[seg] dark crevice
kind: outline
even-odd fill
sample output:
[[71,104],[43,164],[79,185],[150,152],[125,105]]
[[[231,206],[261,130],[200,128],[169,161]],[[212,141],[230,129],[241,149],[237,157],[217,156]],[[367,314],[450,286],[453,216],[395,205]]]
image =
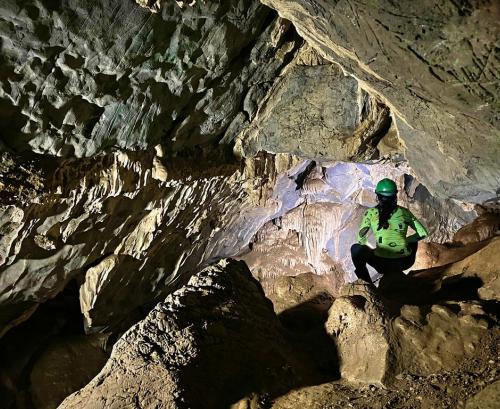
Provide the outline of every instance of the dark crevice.
[[362,159],[376,159],[378,152],[376,148],[378,144],[384,136],[388,133],[392,123],[392,118],[388,108],[384,106],[382,109],[385,111],[382,114],[383,118],[376,131],[363,141],[356,154],[351,157],[350,161],[358,162]]
[[[41,305],[28,320],[10,330],[0,341],[0,396],[0,401],[3,409],[30,409],[35,407],[33,394],[32,373],[39,360],[46,352],[50,346],[79,337],[84,337],[83,317],[80,311],[79,298],[79,287],[76,281],[71,281],[57,296]],[[59,373],[61,379],[68,377],[69,373]],[[60,391],[62,395],[67,391]]]
[[313,160],[308,164],[304,171],[303,171],[297,175],[295,180],[296,184],[296,190],[298,190],[302,189],[304,184],[312,170],[316,167],[316,162]]

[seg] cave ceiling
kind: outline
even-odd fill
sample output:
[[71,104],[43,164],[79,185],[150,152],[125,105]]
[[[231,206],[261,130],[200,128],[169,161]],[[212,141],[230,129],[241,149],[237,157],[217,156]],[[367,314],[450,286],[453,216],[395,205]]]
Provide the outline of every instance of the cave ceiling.
[[[431,1],[375,2],[276,0],[262,0],[287,20],[277,20],[271,10],[255,1],[223,2],[139,1],[140,8],[133,0],[108,2],[44,1],[3,1],[0,31],[2,68],[0,94],[2,129],[0,136],[4,150],[27,151],[58,156],[91,156],[109,148],[144,149],[162,142],[170,154],[220,142],[231,144],[251,121],[278,75],[290,61],[301,41],[294,30],[327,61],[335,63],[365,92],[390,109],[398,136],[403,143],[405,157],[419,177],[434,194],[477,202],[494,199],[500,178],[499,151],[499,32],[500,8],[495,1],[454,2],[450,0]],[[300,88],[294,90],[312,103],[322,96],[326,97],[324,110],[332,106],[331,117],[339,104],[328,104],[329,68],[321,67],[292,74],[285,80],[289,94],[299,77],[317,91],[315,96]],[[331,152],[311,149],[285,142],[258,144],[251,149],[297,153],[310,158],[332,157]],[[321,142],[329,133],[339,140],[338,128],[332,130],[330,117],[316,133]],[[264,108],[252,129],[261,129],[269,110]],[[292,110],[281,114],[301,118]],[[281,126],[276,133],[287,133]],[[347,122],[357,121],[354,114]],[[278,103],[275,111],[283,111]]]
[[492,199],[497,193],[500,172],[500,134],[499,69],[500,7],[497,1],[477,1],[457,2],[449,0],[430,1],[378,1],[356,2],[349,1],[263,0],[264,3],[277,10],[281,16],[292,21],[300,35],[326,58],[341,65],[347,74],[352,75],[360,81],[362,87],[381,97],[390,107],[395,116],[400,136],[406,147],[406,157],[418,176],[436,193],[481,201]]

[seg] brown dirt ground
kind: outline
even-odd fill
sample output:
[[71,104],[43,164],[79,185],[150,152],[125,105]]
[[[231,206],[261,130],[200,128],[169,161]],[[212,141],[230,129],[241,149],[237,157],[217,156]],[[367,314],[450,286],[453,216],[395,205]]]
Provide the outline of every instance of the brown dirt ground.
[[392,386],[385,388],[369,385],[357,386],[340,380],[296,390],[274,400],[268,407],[275,409],[342,409],[346,408],[367,409],[455,409],[465,408],[466,401],[487,386],[500,378],[500,327],[494,326],[483,339],[483,348],[477,349],[477,354],[464,360],[459,370],[445,371],[425,376],[420,376],[409,374],[401,374]]

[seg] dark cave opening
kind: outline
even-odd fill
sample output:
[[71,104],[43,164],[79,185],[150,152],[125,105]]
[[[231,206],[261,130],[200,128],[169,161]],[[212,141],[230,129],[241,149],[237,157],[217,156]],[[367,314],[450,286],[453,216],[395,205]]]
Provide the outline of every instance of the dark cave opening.
[[[29,409],[57,405],[66,397],[68,393],[85,385],[101,368],[108,356],[106,349],[107,336],[86,336],[84,332],[83,317],[80,310],[79,299],[79,286],[76,280],[71,280],[57,296],[40,305],[29,319],[12,329],[0,339],[0,400],[4,409]],[[80,363],[79,367],[74,367],[74,363]]]

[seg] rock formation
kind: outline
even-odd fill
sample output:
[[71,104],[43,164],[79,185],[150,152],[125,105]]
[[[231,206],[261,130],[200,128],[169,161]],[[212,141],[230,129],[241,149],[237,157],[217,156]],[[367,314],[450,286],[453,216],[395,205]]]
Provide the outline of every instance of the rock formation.
[[255,1],[244,1],[239,8],[229,2],[222,4],[211,2],[199,3],[196,8],[181,9],[172,0],[163,4],[161,13],[153,15],[132,0],[105,2],[77,2],[66,0],[57,5],[50,1],[5,1],[2,6],[2,57],[1,120],[13,124],[2,131],[1,139],[3,147],[60,155],[90,156],[104,149],[112,147],[143,149],[166,141],[174,151],[218,141],[236,116],[240,122],[244,99],[257,102],[261,87],[265,87],[286,63],[298,40],[288,33],[281,20],[270,16],[270,10]]
[[[275,177],[293,164],[293,160],[264,157],[255,160],[265,165],[265,176],[252,163],[241,171],[230,164],[186,174],[176,169],[175,164],[162,165],[162,158],[156,154],[115,152],[90,159],[65,160],[48,181],[48,191],[29,203],[5,206],[3,249],[4,265],[0,281],[1,314],[3,331],[29,316],[39,303],[55,296],[69,280],[77,277],[83,281],[81,292],[82,311],[89,329],[102,330],[117,324],[126,316],[132,318],[140,306],[152,304],[188,278],[182,274],[217,256],[236,254],[250,239],[259,226],[275,212],[277,203],[255,210],[257,204],[268,195],[263,179],[274,173]],[[170,175],[167,180],[159,180],[153,176],[164,172]]]
[[281,326],[260,286],[243,262],[221,260],[218,264],[207,268],[192,277],[186,286],[170,295],[155,307],[144,320],[127,331],[115,345],[110,359],[99,375],[87,387],[67,398],[59,408],[106,407],[130,407],[137,405],[144,407],[179,408],[220,408],[236,402],[251,392],[266,392],[271,387],[287,388],[298,379],[296,357],[292,357]]
[[422,182],[434,192],[446,196],[482,202],[496,197],[500,176],[498,131],[499,109],[498,99],[499,65],[497,42],[500,32],[498,23],[500,10],[496,1],[457,3],[451,0],[429,1],[413,1],[366,3],[353,3],[349,1],[262,0],[264,3],[276,9],[281,16],[291,21],[301,36],[328,60],[339,64],[346,73],[354,76],[363,88],[380,97],[392,110],[399,137],[404,141],[406,157]]
[[379,101],[360,89],[358,83],[354,78],[344,75],[338,66],[326,63],[311,66],[311,57],[305,55],[313,53],[310,49],[306,49],[298,55],[295,65],[287,67],[286,74],[276,81],[252,122],[239,136],[235,149],[243,156],[253,156],[261,150],[278,153],[285,152],[307,157],[341,160],[370,159],[375,156],[377,144],[386,133],[391,123],[389,109]]
[[374,384],[384,384],[394,373],[394,347],[389,328],[390,323],[388,314],[381,301],[377,299],[372,289],[367,285],[358,281],[343,289],[340,297],[336,299],[329,312],[328,320],[325,324],[326,331],[335,338],[339,353],[341,376],[350,381]]
[[[285,407],[372,407],[367,396],[396,408],[412,387],[424,396],[413,406],[434,407],[440,400],[450,407],[474,405],[483,397],[468,398],[497,379],[495,343],[498,339],[499,263],[500,107],[498,103],[500,8],[494,0],[373,2],[281,0],[197,1],[157,0],[4,0],[0,6],[0,341],[5,367],[0,369],[0,401],[24,409],[54,407],[64,397],[78,389],[97,372],[117,339],[113,355],[98,377],[63,405],[125,406],[212,407],[234,404],[234,408]],[[408,276],[372,276],[379,281],[378,294],[348,284],[355,279],[349,253],[363,210],[376,204],[373,185],[384,176],[397,181],[399,203],[408,208],[429,228],[429,239],[419,245],[416,263]],[[395,390],[367,389],[365,400],[363,386],[344,386],[342,381],[396,385]],[[253,278],[241,262],[217,262],[230,256],[246,262]],[[69,365],[81,365],[81,370],[65,378]],[[201,382],[201,371],[212,374],[208,383]],[[63,304],[51,315],[51,303]],[[461,361],[470,374],[462,376]]]
[[[343,282],[355,278],[352,274],[353,268],[350,256],[350,246],[355,241],[360,217],[366,209],[376,204],[373,181],[388,177],[394,179],[399,187],[398,202],[410,209],[429,229],[432,245],[423,243],[417,258],[418,269],[438,266],[437,258],[427,253],[439,247],[439,243],[452,241],[455,233],[459,228],[473,219],[477,213],[470,205],[451,200],[442,200],[432,197],[426,188],[405,172],[411,170],[378,164],[357,164],[342,162],[325,162],[321,164],[311,163],[302,183],[281,194],[284,209],[259,230],[251,242],[251,250],[239,257],[247,262],[250,268],[267,289],[266,281],[271,283],[274,278],[284,275],[291,276],[311,272],[316,274],[333,276],[336,283],[333,287],[339,288]],[[441,260],[450,253],[450,249],[440,253]],[[446,263],[459,260],[458,254]],[[464,249],[457,250],[463,256]],[[284,188],[277,185],[278,192]],[[476,229],[470,226],[469,230],[476,231]],[[476,251],[478,246],[469,251]]]
[[[396,376],[403,372],[426,375],[437,372],[457,368],[465,357],[473,355],[489,327],[492,318],[485,310],[486,304],[474,300],[462,301],[447,300],[448,292],[444,291],[436,296],[440,300],[437,304],[425,303],[428,298],[428,289],[418,290],[418,280],[398,289],[385,290],[381,295],[377,295],[371,287],[359,280],[344,287],[330,309],[325,326],[326,330],[335,340],[339,353],[341,375],[348,380],[373,384],[391,384]],[[394,310],[394,298],[400,300],[399,309]],[[466,287],[472,285],[465,279],[462,285]],[[405,303],[411,303],[416,305],[401,305]],[[443,286],[449,285],[445,279]],[[455,297],[460,292],[454,291]]]
[[[110,359],[99,375],[83,389],[66,399],[60,407],[132,406],[138,402],[143,407],[225,407],[231,403],[236,407],[277,408],[287,399],[287,391],[312,382],[315,362],[310,360],[278,320],[262,289],[243,262],[223,260],[193,276],[187,285],[170,295],[155,307],[145,319],[125,333],[115,345]],[[325,327],[337,346],[342,378],[357,386],[361,383],[385,385],[391,392],[391,387],[404,379],[412,380],[412,385],[420,388],[443,383],[450,385],[448,395],[452,406],[461,392],[451,390],[452,382],[467,383],[458,373],[464,361],[498,346],[498,327],[493,338],[488,339],[488,330],[495,319],[485,302],[475,300],[455,301],[447,299],[446,276],[434,302],[417,293],[418,305],[403,304],[418,287],[406,287],[407,293],[379,293],[359,281],[344,286],[329,311]],[[304,388],[304,393],[312,393],[310,404],[319,404],[326,399],[337,400],[354,392],[336,390],[335,382],[322,384],[322,389]],[[482,360],[489,359],[486,364],[496,366],[488,352]],[[491,382],[495,377],[484,379],[488,371],[474,375]],[[376,392],[377,388],[371,385],[369,391]],[[404,378],[410,373],[415,378]],[[452,378],[446,383],[446,375]],[[296,402],[289,407],[298,407]]]
[[468,400],[466,405],[466,409],[480,409],[478,408],[487,409],[493,409],[498,403],[498,397],[500,393],[500,381],[498,381],[485,388],[475,396]]
[[500,267],[498,262],[500,247],[500,239],[497,237],[490,241],[487,245],[475,253],[464,259],[446,268],[445,274],[454,277],[458,277],[471,279],[478,278],[481,282],[481,286],[478,290],[478,296],[484,300],[500,300]]

